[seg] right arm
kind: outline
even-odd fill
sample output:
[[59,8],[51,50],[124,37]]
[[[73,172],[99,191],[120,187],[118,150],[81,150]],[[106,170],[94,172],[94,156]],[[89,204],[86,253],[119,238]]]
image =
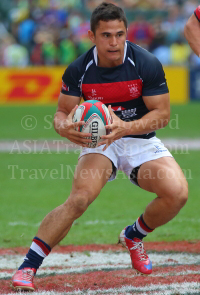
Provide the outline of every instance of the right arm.
[[196,9],[195,14],[194,14],[190,17],[186,24],[184,28],[184,34],[191,48],[198,57],[200,57],[200,6]]
[[80,97],[73,96],[67,95],[60,93],[58,100],[58,107],[54,117],[54,127],[56,131],[60,136],[65,137],[71,141],[79,145],[84,147],[88,147],[88,143],[93,141],[90,139],[86,139],[86,137],[91,137],[91,133],[82,133],[78,131],[75,130],[75,128],[84,124],[86,122],[82,121],[74,123],[72,121],[73,116],[80,102]]

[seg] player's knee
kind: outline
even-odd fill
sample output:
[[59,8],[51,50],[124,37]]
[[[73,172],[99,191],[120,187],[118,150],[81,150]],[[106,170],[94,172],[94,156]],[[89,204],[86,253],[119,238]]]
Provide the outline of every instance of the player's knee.
[[70,204],[71,209],[74,214],[79,216],[85,212],[91,202],[91,199],[93,199],[93,194],[90,190],[84,189],[80,189],[82,190],[78,190],[75,192],[70,194],[70,196],[68,200],[67,201],[68,204]]
[[188,199],[188,184],[186,180],[182,183],[182,188],[180,194],[180,200],[182,207],[185,205]]
[[180,208],[180,209],[184,206],[188,199],[188,185],[186,180],[185,179],[182,181],[178,181],[180,182],[175,183],[168,188],[165,193],[166,193],[166,198],[170,205],[172,205]]

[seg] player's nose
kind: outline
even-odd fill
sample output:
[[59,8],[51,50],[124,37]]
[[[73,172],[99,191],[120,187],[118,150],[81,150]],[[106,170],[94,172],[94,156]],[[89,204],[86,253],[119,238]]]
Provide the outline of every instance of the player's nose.
[[110,40],[110,45],[112,46],[116,46],[117,44],[117,39],[114,35]]

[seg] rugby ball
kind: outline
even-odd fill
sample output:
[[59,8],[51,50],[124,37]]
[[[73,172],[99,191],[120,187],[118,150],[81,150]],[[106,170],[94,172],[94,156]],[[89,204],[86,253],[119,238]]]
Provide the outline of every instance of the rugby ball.
[[95,148],[100,141],[102,141],[101,136],[104,135],[108,134],[109,132],[110,131],[106,130],[105,126],[111,124],[111,117],[108,108],[102,102],[95,100],[89,100],[79,105],[79,106],[75,112],[75,113],[72,120],[75,122],[83,121],[86,123],[85,124],[76,128],[76,130],[85,133],[90,133],[92,134],[91,138],[93,143],[89,143],[88,146],[90,148]]

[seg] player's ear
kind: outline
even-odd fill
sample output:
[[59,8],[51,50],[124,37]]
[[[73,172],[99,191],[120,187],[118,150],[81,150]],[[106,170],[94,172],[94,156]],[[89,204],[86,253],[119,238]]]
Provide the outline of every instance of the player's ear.
[[91,43],[95,43],[95,37],[94,33],[90,30],[88,30],[88,35],[89,39],[93,42]]

